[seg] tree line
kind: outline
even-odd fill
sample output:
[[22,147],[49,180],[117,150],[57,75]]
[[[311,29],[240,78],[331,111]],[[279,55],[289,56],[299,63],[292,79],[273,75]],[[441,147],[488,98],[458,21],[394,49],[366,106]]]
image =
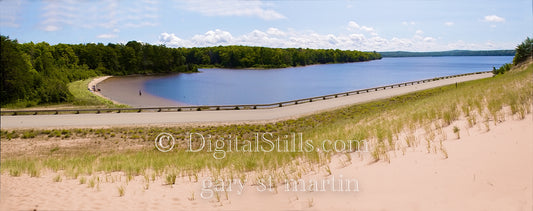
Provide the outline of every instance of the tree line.
[[135,41],[131,41],[125,44],[109,44],[105,45],[101,43],[75,44],[63,44],[51,45],[45,42],[37,43],[18,43],[18,41],[2,35],[0,44],[1,50],[1,85],[0,89],[1,99],[1,105],[18,103],[27,106],[50,103],[67,102],[72,98],[66,85],[71,82],[101,75],[119,75],[194,72],[198,71],[198,67],[243,68],[280,68],[294,66],[301,66],[318,64],[356,62],[381,59],[381,55],[375,52],[345,51],[341,50],[288,48],[289,49],[242,46],[226,46],[195,48],[171,48],[161,45],[152,45]]

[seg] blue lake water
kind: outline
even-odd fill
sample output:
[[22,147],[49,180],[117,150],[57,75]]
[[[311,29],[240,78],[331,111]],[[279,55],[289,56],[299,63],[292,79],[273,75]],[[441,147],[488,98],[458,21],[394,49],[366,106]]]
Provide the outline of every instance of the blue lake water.
[[277,69],[256,70],[250,69],[200,69],[201,73],[176,74],[156,77],[145,82],[143,90],[154,95],[191,105],[220,105],[272,103],[310,97],[330,94],[403,82],[450,75],[483,71],[490,71],[494,67],[499,68],[502,64],[512,62],[513,56],[466,56],[464,57],[420,57],[386,58],[368,62],[318,65]]

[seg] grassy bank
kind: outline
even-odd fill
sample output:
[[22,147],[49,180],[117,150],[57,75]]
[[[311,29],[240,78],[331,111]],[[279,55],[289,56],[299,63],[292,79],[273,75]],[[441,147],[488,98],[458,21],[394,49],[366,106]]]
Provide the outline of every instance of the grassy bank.
[[113,108],[114,107],[128,107],[125,105],[121,105],[115,104],[111,101],[107,99],[101,97],[94,94],[88,90],[88,84],[95,78],[89,78],[91,79],[82,80],[69,83],[68,86],[69,91],[73,96],[73,101],[72,99],[74,105],[82,106],[103,107]]
[[[328,171],[328,163],[332,155],[339,153],[345,154],[348,162],[354,154],[349,151],[339,152],[314,151],[310,152],[277,152],[229,152],[229,141],[238,137],[239,143],[246,144],[245,140],[254,140],[256,133],[273,133],[273,138],[280,137],[279,148],[292,147],[292,143],[282,140],[291,140],[292,133],[302,133],[304,141],[309,140],[314,149],[322,148],[323,140],[332,140],[325,145],[331,150],[334,140],[366,140],[370,145],[369,152],[374,160],[389,160],[389,152],[423,144],[431,151],[439,150],[445,155],[445,149],[440,148],[438,143],[447,139],[444,129],[454,125],[454,131],[459,136],[461,130],[476,126],[489,130],[495,124],[509,118],[523,119],[531,110],[533,91],[532,81],[533,65],[531,64],[494,77],[447,86],[430,89],[382,100],[361,104],[291,120],[268,124],[189,127],[154,127],[87,129],[41,130],[27,130],[1,131],[3,148],[1,166],[1,172],[16,176],[23,174],[38,176],[43,171],[52,170],[73,178],[85,177],[96,172],[107,172],[121,171],[130,176],[143,175],[148,178],[159,176],[169,178],[169,183],[177,176],[187,176],[193,181],[200,174],[207,171],[211,174],[232,177],[239,177],[251,171],[272,175],[276,178],[298,177],[307,172],[322,169]],[[227,152],[223,159],[214,159],[214,151],[187,152],[187,141],[190,133],[209,135],[212,141],[222,140],[225,146],[219,149]],[[174,135],[178,144],[175,150],[165,153],[159,152],[154,147],[154,139],[160,132],[167,132]],[[44,142],[53,143],[26,150],[15,149],[6,151],[4,145],[17,142],[31,142],[37,145]],[[468,121],[468,128],[460,128],[455,125],[458,120]],[[65,146],[60,143],[73,142],[73,144]],[[199,142],[193,142],[193,147],[199,147]],[[259,146],[270,147],[265,142]],[[296,147],[301,143],[296,139]]]
[[81,80],[72,82],[67,85],[68,90],[71,95],[68,102],[62,103],[55,103],[38,105],[34,104],[29,104],[25,102],[16,103],[3,106],[2,109],[16,110],[19,109],[23,110],[34,109],[42,109],[65,108],[106,108],[129,107],[125,105],[116,104],[109,100],[101,97],[94,94],[88,90],[88,84],[95,78],[88,78],[90,79]]

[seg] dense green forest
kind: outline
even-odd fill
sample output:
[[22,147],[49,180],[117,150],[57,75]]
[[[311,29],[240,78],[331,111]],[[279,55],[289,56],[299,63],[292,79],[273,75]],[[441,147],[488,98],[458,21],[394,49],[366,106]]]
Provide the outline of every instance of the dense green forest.
[[459,50],[453,50],[451,51],[429,52],[408,52],[404,51],[384,52],[378,52],[384,57],[428,57],[449,56],[514,56],[516,51],[514,50],[493,50],[481,51]]
[[1,97],[1,105],[14,104],[21,106],[29,106],[48,103],[67,102],[72,98],[67,88],[67,83],[100,75],[120,75],[166,73],[177,72],[195,72],[200,67],[245,68],[279,68],[293,66],[300,66],[316,64],[356,62],[381,59],[381,54],[374,52],[370,52],[312,49],[288,49],[240,46],[227,46],[196,48],[170,48],[160,45],[153,45],[132,41],[125,44],[63,44],[51,45],[45,42],[37,43],[20,43],[5,36],[1,36],[1,85],[0,89]]

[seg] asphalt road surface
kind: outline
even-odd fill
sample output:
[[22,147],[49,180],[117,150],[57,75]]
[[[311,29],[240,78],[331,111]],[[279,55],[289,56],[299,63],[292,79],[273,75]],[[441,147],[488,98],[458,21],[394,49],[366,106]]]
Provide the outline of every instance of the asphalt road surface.
[[37,115],[1,116],[1,129],[8,129],[37,128],[82,128],[86,127],[95,128],[99,128],[117,126],[145,126],[156,125],[161,126],[192,125],[210,125],[227,124],[250,123],[262,123],[279,121],[303,116],[323,111],[330,110],[355,104],[404,94],[420,90],[466,81],[484,78],[491,77],[493,73],[483,73],[429,82],[422,84],[413,85],[342,97],[332,99],[268,109],[246,110],[195,111],[167,112],[120,113],[83,114]]

